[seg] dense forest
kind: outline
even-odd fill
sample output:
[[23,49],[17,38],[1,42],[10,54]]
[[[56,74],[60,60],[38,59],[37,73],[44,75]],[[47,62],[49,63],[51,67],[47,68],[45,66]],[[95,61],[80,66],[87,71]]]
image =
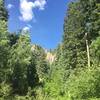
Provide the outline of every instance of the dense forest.
[[9,17],[7,9],[5,8],[5,4],[4,0],[0,0],[0,100],[100,100],[100,0],[78,0],[71,2],[70,2],[64,21],[64,30],[63,39],[62,41],[54,51],[50,51],[49,54],[51,53],[53,55],[51,61],[46,59],[47,55],[47,51],[40,46],[31,43],[31,41],[30,36],[28,31],[20,30],[19,32],[11,33],[8,32],[8,19]]

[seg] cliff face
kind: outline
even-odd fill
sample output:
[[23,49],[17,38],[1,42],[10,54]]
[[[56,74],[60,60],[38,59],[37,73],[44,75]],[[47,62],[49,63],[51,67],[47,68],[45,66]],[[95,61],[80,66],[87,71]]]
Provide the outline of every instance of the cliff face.
[[55,61],[56,57],[55,53],[54,56],[52,53],[48,52],[46,52],[46,60],[51,64]]
[[33,44],[31,48],[31,50],[33,53],[36,49],[36,45]]
[[[45,58],[47,62],[49,62],[51,65],[56,59],[56,54],[53,54],[46,49],[42,48],[40,49],[44,49],[43,50],[46,56],[46,58]],[[40,46],[33,44],[31,48],[32,53],[33,52],[37,50],[37,46],[38,47]]]

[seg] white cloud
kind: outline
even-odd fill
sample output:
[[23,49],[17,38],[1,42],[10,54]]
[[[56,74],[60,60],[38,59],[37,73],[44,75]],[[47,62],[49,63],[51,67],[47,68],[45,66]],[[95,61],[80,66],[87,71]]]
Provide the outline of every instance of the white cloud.
[[40,10],[44,10],[46,4],[46,0],[35,0],[34,2],[30,2],[27,0],[20,0],[20,11],[21,15],[20,18],[19,16],[20,20],[27,21],[32,21],[30,20],[35,19],[33,10],[36,8],[39,8]]
[[36,8],[36,7],[39,8],[40,10],[44,10],[46,4],[46,0],[36,0],[35,2],[34,0],[33,7]]
[[30,31],[30,30],[32,27],[32,26],[28,24],[28,25],[23,28],[24,33],[25,32]]
[[34,15],[32,11],[32,4],[34,3],[30,2],[26,1],[28,0],[20,0],[20,12],[21,14],[20,19],[24,21],[28,21],[33,20],[31,19],[35,16]]
[[14,6],[12,4],[8,4],[7,7],[7,9],[10,9]]
[[25,26],[23,29],[23,31],[29,31],[31,29],[29,27]]

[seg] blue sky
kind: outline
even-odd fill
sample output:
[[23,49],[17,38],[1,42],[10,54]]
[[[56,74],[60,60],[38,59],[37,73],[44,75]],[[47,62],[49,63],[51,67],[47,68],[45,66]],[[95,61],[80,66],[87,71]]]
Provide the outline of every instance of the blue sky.
[[66,14],[67,6],[69,0],[6,0],[6,6],[9,12],[9,17],[8,28],[10,32],[15,32],[19,30],[19,29],[28,30],[30,31],[31,39],[32,43],[37,44],[45,48],[49,49],[53,49],[57,47],[57,46],[61,41],[63,32],[63,28],[64,18]]

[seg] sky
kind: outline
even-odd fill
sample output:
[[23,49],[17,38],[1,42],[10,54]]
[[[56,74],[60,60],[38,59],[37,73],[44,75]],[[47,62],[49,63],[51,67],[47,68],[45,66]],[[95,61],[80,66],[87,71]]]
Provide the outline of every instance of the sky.
[[31,41],[34,45],[35,44],[42,46],[44,48],[48,49],[52,49],[56,48],[59,43],[61,42],[63,33],[63,28],[64,18],[66,14],[67,6],[70,1],[71,0],[5,0],[6,2],[6,6],[8,10],[9,14],[8,29],[11,32],[16,32],[21,29],[26,30],[24,31],[28,30],[30,31]]

